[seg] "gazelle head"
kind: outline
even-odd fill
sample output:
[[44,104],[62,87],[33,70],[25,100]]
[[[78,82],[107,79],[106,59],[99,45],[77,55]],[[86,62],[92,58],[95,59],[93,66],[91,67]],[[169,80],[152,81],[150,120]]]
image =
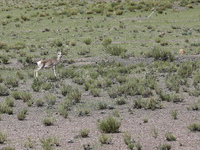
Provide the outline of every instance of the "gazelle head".
[[60,59],[62,56],[62,51],[58,51],[57,54],[57,59]]

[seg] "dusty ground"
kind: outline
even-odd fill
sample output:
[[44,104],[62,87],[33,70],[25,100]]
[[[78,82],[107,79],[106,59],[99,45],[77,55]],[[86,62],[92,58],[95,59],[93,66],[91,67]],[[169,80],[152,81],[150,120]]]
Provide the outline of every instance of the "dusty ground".
[[[41,149],[39,139],[45,137],[58,137],[60,145],[54,149],[59,149],[78,150],[83,149],[83,144],[88,144],[96,150],[123,150],[128,149],[123,140],[123,134],[126,132],[131,133],[133,139],[137,142],[139,141],[143,150],[155,150],[158,146],[160,144],[168,143],[172,145],[172,150],[195,150],[200,149],[200,145],[199,138],[200,134],[191,132],[186,128],[192,123],[199,122],[199,111],[187,110],[191,103],[196,102],[199,98],[197,97],[189,96],[188,93],[183,93],[185,100],[180,103],[164,102],[164,108],[155,110],[133,109],[133,115],[128,112],[129,108],[132,108],[134,97],[127,97],[128,104],[120,106],[113,106],[120,111],[120,117],[118,118],[121,122],[120,133],[110,134],[109,135],[112,139],[112,143],[107,145],[101,145],[99,141],[100,132],[97,128],[97,120],[102,119],[111,114],[112,116],[113,110],[108,109],[92,111],[89,116],[77,117],[76,114],[76,110],[70,111],[68,119],[63,119],[63,117],[56,113],[52,115],[56,117],[56,121],[53,126],[44,126],[41,120],[44,119],[46,106],[42,107],[38,107],[34,105],[28,108],[28,114],[25,120],[21,121],[18,120],[16,115],[19,110],[28,106],[21,100],[15,100],[14,115],[1,114],[0,128],[3,133],[7,133],[8,139],[5,144],[0,144],[0,148],[10,145],[16,148],[16,150],[26,149],[24,145],[28,138],[36,142],[33,149]],[[96,98],[88,94],[88,92],[84,92],[82,95],[82,103],[98,100],[106,101],[109,97],[106,92],[101,93],[101,96]],[[142,62],[151,63],[154,59],[139,57],[141,58],[117,59],[125,64],[132,63],[136,64]],[[73,65],[81,65],[95,63],[102,60],[99,58],[84,58],[82,59],[77,59]],[[198,60],[200,56],[184,56],[177,56],[175,60],[177,62],[182,62],[188,60]],[[85,138],[75,138],[81,129],[90,129],[89,137]],[[170,142],[166,140],[165,135],[166,132],[173,132],[177,139],[178,140]],[[171,110],[177,110],[178,114],[178,119],[174,120],[170,114]],[[54,91],[57,95],[57,102],[58,104],[62,97],[58,91]],[[152,134],[153,129],[158,130],[158,137],[154,138]],[[31,89],[30,83],[26,83],[25,88]],[[72,84],[71,79],[67,79],[65,83]],[[144,124],[143,119],[148,117],[148,122]],[[35,97],[39,97],[40,93],[33,93]],[[4,97],[0,97],[1,103],[4,99]],[[162,81],[162,77],[160,77],[158,81]],[[72,139],[73,143],[68,142]]]

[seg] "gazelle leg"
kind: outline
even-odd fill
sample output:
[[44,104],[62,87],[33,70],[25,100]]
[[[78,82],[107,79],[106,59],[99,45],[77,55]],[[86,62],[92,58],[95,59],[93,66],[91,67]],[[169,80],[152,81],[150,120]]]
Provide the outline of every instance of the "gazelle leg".
[[42,69],[44,67],[42,66],[38,68],[34,71],[35,78],[36,77],[38,77],[38,71]]
[[57,67],[53,66],[54,74],[56,77],[56,68]]

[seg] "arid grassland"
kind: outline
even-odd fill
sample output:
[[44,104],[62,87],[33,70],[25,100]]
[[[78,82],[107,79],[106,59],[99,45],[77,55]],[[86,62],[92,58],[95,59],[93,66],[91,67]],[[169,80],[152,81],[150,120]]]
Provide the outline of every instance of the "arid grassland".
[[[32,0],[28,1],[22,0],[0,0],[0,150],[27,150],[31,149],[38,150],[127,150],[195,150],[200,149],[200,43],[200,0],[117,0],[113,1],[87,0]],[[38,77],[34,77],[34,71],[37,67],[36,62],[57,57],[57,52],[62,50],[62,60],[56,65],[56,77],[53,69],[43,69],[38,72]]]

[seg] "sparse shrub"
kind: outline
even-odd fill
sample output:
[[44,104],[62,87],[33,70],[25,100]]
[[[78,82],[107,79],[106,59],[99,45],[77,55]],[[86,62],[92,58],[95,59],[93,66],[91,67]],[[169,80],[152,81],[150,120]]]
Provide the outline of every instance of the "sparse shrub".
[[49,137],[45,139],[45,138],[40,139],[41,147],[45,150],[54,150],[55,148],[55,143],[53,138]]
[[200,124],[198,123],[194,123],[192,124],[187,127],[190,131],[195,132],[200,132]]
[[164,49],[161,49],[157,47],[154,47],[151,52],[147,53],[147,55],[145,56],[150,57],[154,57],[155,60],[168,61],[173,61],[174,60],[174,56],[171,52]]
[[170,90],[174,91],[178,93],[179,92],[180,84],[179,86],[180,81],[180,77],[176,75],[169,75],[171,76],[166,76],[165,81],[166,87],[170,89],[168,90]]
[[71,46],[76,46],[77,42],[74,40],[70,42]]
[[98,109],[100,110],[107,109],[107,103],[101,102],[99,102],[98,105]]
[[59,114],[63,116],[65,118],[69,117],[68,116],[68,111],[71,104],[72,103],[69,104],[63,103],[59,105],[58,110]]
[[50,126],[54,124],[55,120],[56,120],[55,117],[47,116],[43,119],[42,118],[42,123],[46,126]]
[[17,71],[16,74],[19,79],[23,80],[24,78],[24,74],[21,72]]
[[92,41],[91,38],[86,38],[84,41],[84,42],[86,45],[90,45]]
[[10,115],[13,114],[13,108],[9,106],[5,103],[1,103],[3,104],[0,104],[0,113],[5,113]]
[[26,46],[26,44],[22,42],[17,42],[19,43],[16,43],[13,45],[12,46],[13,49],[18,49],[16,50],[24,49]]
[[102,144],[111,144],[112,140],[107,134],[102,133],[100,137],[99,135],[99,140],[101,143]]
[[44,101],[40,99],[37,99],[35,102],[36,106],[38,107],[42,107],[44,103]]
[[122,15],[123,14],[123,10],[118,9],[118,10],[115,11],[115,14],[118,15]]
[[79,117],[82,116],[87,116],[90,112],[90,110],[88,109],[80,109],[76,112],[78,112],[77,116]]
[[126,102],[125,97],[119,97],[121,98],[117,98],[116,103],[117,105],[121,105],[126,104]]
[[97,88],[91,88],[89,89],[90,93],[91,94],[95,97],[99,97],[100,95],[101,89]]
[[5,55],[1,55],[1,62],[4,64],[8,64],[9,58],[9,57]]
[[0,84],[0,96],[5,96],[9,95],[9,89],[5,86],[6,85]]
[[14,100],[9,97],[6,97],[5,104],[9,106],[10,107],[14,107]]
[[143,122],[146,123],[148,123],[148,118],[143,118]]
[[7,134],[1,132],[3,131],[0,131],[0,132],[0,144],[3,144],[7,139]]
[[169,141],[176,141],[176,137],[170,132],[169,132],[165,134],[166,139]]
[[128,149],[132,150],[134,147],[135,141],[131,138],[131,134],[129,133],[125,133],[123,136],[124,141],[127,146]]
[[178,75],[182,77],[190,77],[191,76],[193,71],[192,64],[188,62],[185,62],[183,63],[182,64],[179,68],[178,71]]
[[81,129],[79,132],[80,136],[83,138],[88,137],[88,135],[90,131],[91,130],[85,129]]
[[41,88],[43,82],[39,80],[35,79],[34,78],[32,85],[31,83],[31,88],[32,88],[34,92],[39,92]]
[[18,87],[19,85],[19,80],[17,78],[13,77],[7,77],[4,81],[4,82],[7,87]]
[[86,55],[90,53],[90,49],[88,50],[89,49],[84,49],[80,51],[76,54],[81,55]]
[[21,99],[20,93],[21,94],[19,91],[13,91],[11,94],[14,99],[17,100]]
[[105,38],[102,43],[103,46],[107,46],[112,43],[112,39],[108,38]]
[[20,95],[21,99],[25,102],[29,101],[30,99],[31,101],[32,95],[32,94],[28,92],[21,92]]
[[31,19],[27,16],[21,15],[21,19],[24,21],[29,21]]
[[105,133],[115,133],[119,131],[119,127],[121,126],[121,122],[117,121],[117,120],[110,116],[106,118],[98,123],[98,126],[99,130]]
[[177,110],[172,110],[171,113],[172,118],[173,116],[173,119],[177,119]]
[[81,99],[81,93],[78,89],[74,89],[73,91],[69,93],[68,98],[75,101],[77,103],[79,103]]
[[157,138],[158,136],[158,130],[154,127],[152,131],[151,130],[152,137]]
[[121,54],[126,52],[127,50],[119,46],[113,45],[115,46],[110,46],[106,48],[106,52],[110,53],[112,55],[116,56],[120,56]]
[[182,102],[183,100],[184,99],[182,95],[178,94],[171,94],[170,97],[171,101],[175,103]]
[[28,138],[24,145],[25,148],[31,148],[29,149],[34,148],[36,141],[32,141],[31,138]]
[[194,110],[199,110],[200,108],[200,100],[197,101],[199,102],[196,102],[191,105],[191,109]]
[[6,46],[7,48],[7,44],[3,42],[0,42],[0,49],[4,49]]
[[[119,112],[117,109],[114,109],[113,114],[113,116],[118,117],[120,117],[120,113]],[[109,108],[110,108],[110,107],[109,106]]]
[[46,90],[46,91],[50,90],[52,86],[51,83],[45,82],[42,84],[42,89]]
[[17,114],[18,121],[19,120],[24,120],[28,111],[29,110],[25,109],[23,110]]
[[45,95],[45,99],[48,106],[50,107],[54,105],[56,101],[56,97],[52,94],[49,93]]
[[159,147],[158,145],[157,150],[170,150],[171,149],[171,145],[167,143],[168,144],[159,144]]

